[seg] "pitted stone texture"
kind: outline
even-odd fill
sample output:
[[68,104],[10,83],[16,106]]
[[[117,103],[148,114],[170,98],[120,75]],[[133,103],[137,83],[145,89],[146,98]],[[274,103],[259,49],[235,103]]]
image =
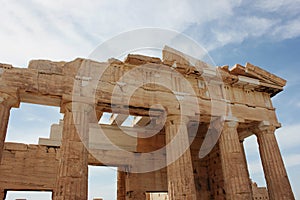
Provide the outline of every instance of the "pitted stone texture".
[[[173,141],[177,149],[173,148],[167,147],[167,162],[170,164],[167,166],[168,182],[168,195],[170,200],[180,200],[184,199],[189,200],[196,200],[196,191],[194,179],[192,161],[189,142],[189,138],[187,128],[188,118],[178,116],[180,117],[172,117],[167,119],[167,122],[165,127],[166,131],[166,140],[167,144]],[[180,157],[176,159],[176,158],[182,151],[183,153]],[[174,138],[179,137],[176,139]]]
[[266,180],[270,199],[273,200],[291,200],[295,199],[290,185],[281,155],[276,138],[274,132],[276,128],[275,127],[266,125],[267,126],[262,126],[255,130],[257,136],[257,140],[259,145],[259,149],[263,167]]
[[220,137],[219,143],[221,156],[222,167],[224,176],[224,187],[227,199],[238,200],[242,200],[252,199],[250,184],[250,180],[247,171],[247,167],[244,161],[244,156],[243,151],[241,147],[237,130],[238,122],[231,121],[229,122],[225,122],[222,133]]
[[6,136],[7,129],[9,117],[10,115],[10,107],[6,105],[0,104],[0,136],[0,164],[2,159],[2,155],[4,144],[4,143]]
[[58,173],[57,180],[56,188],[54,192],[54,200],[71,200],[75,199],[82,200],[87,198],[88,178],[88,152],[85,146],[88,142],[88,135],[89,113],[91,110],[84,104],[79,103],[73,104],[69,103],[69,105],[66,105],[65,111],[63,132],[62,139],[62,143],[61,156]]

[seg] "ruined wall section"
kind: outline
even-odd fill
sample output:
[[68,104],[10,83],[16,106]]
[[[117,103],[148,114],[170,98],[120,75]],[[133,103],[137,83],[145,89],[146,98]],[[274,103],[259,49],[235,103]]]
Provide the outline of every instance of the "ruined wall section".
[[259,200],[257,199],[268,200],[269,198],[268,191],[266,187],[258,187],[257,183],[252,183],[251,188],[252,188],[253,198],[255,200]]
[[2,161],[2,163],[0,166],[0,188],[7,190],[53,190],[55,184],[58,164],[59,158],[59,147],[51,147],[36,145],[30,145],[15,143],[5,143]]
[[[60,146],[31,145],[16,143],[5,143],[2,161],[0,168],[0,190],[20,190],[51,191],[55,190],[55,186],[60,155]],[[125,173],[126,193],[127,199],[134,199],[137,193],[145,195],[147,191],[156,192],[167,191],[167,172],[165,167],[164,169],[148,173],[139,174],[129,173]],[[95,160],[93,157],[89,155],[89,164],[96,165],[103,165]]]

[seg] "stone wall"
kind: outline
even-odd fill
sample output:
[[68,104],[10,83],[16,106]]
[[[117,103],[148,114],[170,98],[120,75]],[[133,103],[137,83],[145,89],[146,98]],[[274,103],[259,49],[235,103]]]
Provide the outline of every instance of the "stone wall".
[[14,143],[5,143],[3,155],[2,162],[0,166],[0,188],[8,190],[53,190],[55,184],[58,164],[59,148],[55,147],[51,147],[35,145],[29,145]]
[[253,199],[256,200],[267,200],[269,199],[268,190],[267,191],[266,187],[258,187],[256,183],[252,183],[252,187]]

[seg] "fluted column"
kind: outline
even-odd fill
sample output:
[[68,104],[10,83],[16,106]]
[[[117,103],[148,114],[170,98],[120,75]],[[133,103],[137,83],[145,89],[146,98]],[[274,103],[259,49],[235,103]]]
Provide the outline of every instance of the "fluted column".
[[[187,128],[188,118],[183,116],[169,116],[165,125],[165,129],[167,149],[167,159],[168,167],[167,165],[168,187],[168,194],[170,200],[196,200],[196,191],[194,179],[192,163],[191,154],[189,146],[189,138]],[[177,159],[175,158],[179,156],[180,152],[185,152]]]
[[5,139],[6,138],[8,123],[9,121],[10,111],[12,107],[17,107],[19,106],[19,102],[17,96],[18,95],[9,95],[5,93],[0,92],[0,165],[1,163],[2,157]]
[[292,191],[288,177],[286,171],[281,155],[279,147],[274,133],[276,128],[263,122],[259,127],[254,130],[255,135],[256,134],[259,146],[260,155],[267,184],[269,195],[270,200],[291,200],[295,199]]
[[251,188],[249,182],[249,177],[243,154],[243,151],[241,147],[239,139],[237,130],[238,122],[234,121],[226,121],[223,126],[223,130],[220,137],[219,142],[221,158],[224,181],[224,185],[226,194],[226,199],[235,200],[240,200],[244,199],[245,200],[252,199]]
[[123,170],[118,170],[117,179],[117,200],[125,200],[126,198],[126,184],[125,180],[126,176],[126,172],[122,171]]
[[61,154],[57,179],[56,186],[54,193],[54,200],[87,200],[88,184],[88,152],[85,145],[88,145],[89,137],[88,131],[89,117],[92,110],[92,106],[88,104],[82,103],[68,103],[64,105],[65,114],[64,112],[64,124],[62,137]]

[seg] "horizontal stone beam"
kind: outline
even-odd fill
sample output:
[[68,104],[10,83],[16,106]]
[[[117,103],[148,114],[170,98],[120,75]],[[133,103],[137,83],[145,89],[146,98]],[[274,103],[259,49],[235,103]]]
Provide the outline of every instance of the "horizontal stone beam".
[[[243,88],[225,83],[225,86],[215,81],[203,80],[201,76],[187,75],[178,79],[174,78],[172,72],[163,69],[167,66],[160,64],[152,64],[139,70],[137,66],[130,65],[125,63],[108,65],[108,63],[100,63],[92,62],[91,66],[88,70],[90,74],[97,74],[97,71],[103,71],[103,75],[100,80],[97,80],[97,76],[93,77],[86,76],[84,71],[82,76],[77,75],[78,70],[84,61],[83,59],[78,59],[68,63],[58,63],[64,66],[57,72],[40,70],[44,68],[13,68],[4,69],[0,79],[0,88],[17,88],[19,92],[20,100],[22,102],[54,106],[60,106],[66,96],[73,100],[72,92],[91,101],[97,103],[97,109],[116,111],[122,113],[127,114],[129,109],[130,114],[144,116],[148,116],[152,105],[160,104],[167,110],[168,114],[180,114],[184,109],[184,114],[193,117],[200,113],[201,115],[214,116],[231,114],[237,117],[241,120],[255,120],[259,121],[264,120],[269,121],[273,124],[278,124],[276,116],[272,106],[269,94],[249,89],[249,85],[253,84],[254,79],[250,81],[246,88]],[[160,72],[152,77],[154,84],[138,85],[143,81],[143,77],[149,70],[151,73],[151,66],[160,69],[153,72]],[[187,92],[179,79],[187,79],[192,88],[193,94]],[[120,82],[119,78],[131,70],[137,70],[140,74],[133,73],[128,75]],[[269,115],[258,114],[257,110],[252,108],[256,108]],[[170,87],[169,89],[160,85],[162,80],[167,80],[162,83]],[[246,112],[235,111],[241,108]],[[85,89],[90,84],[92,88]],[[198,84],[199,80],[205,84]],[[77,84],[82,84],[77,87],[73,86]],[[232,111],[228,110],[227,107],[231,107]],[[102,69],[106,67],[108,67],[104,72]],[[141,81],[136,77],[142,77]],[[161,113],[158,108],[158,115]],[[80,92],[75,90],[80,88]],[[206,119],[201,117],[199,120]],[[243,79],[244,82],[248,80]]]

